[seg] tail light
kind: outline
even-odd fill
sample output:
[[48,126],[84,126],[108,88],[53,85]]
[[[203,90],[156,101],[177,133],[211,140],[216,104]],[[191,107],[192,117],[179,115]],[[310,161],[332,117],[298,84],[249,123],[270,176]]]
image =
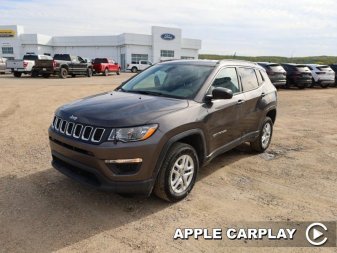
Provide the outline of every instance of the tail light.
[[28,62],[24,61],[23,63],[23,67],[26,68],[28,66]]
[[59,67],[59,63],[54,60],[53,59],[52,65],[53,69],[57,67]]

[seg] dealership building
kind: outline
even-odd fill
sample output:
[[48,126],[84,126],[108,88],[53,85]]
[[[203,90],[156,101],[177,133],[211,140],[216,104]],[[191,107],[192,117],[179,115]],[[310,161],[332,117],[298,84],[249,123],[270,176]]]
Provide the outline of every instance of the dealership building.
[[110,58],[120,63],[123,69],[125,68],[128,63],[135,62],[142,60],[148,60],[154,63],[167,60],[176,59],[197,59],[199,50],[201,49],[201,40],[197,39],[193,39],[183,38],[181,29],[175,28],[152,26],[150,35],[146,34],[124,33],[119,35],[103,36],[51,36],[39,34],[25,34],[23,26],[13,25],[7,26],[0,26],[0,47],[1,45],[0,57],[4,57],[10,59],[18,59],[22,58],[24,54],[29,53],[51,55],[64,53],[83,57],[84,58]]

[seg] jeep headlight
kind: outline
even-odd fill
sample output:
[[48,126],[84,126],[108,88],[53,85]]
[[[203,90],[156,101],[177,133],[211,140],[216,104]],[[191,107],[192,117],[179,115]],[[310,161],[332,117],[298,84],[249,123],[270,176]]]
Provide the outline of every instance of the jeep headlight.
[[108,139],[110,141],[114,141],[129,142],[145,140],[152,136],[158,128],[158,124],[150,124],[152,125],[147,125],[135,127],[125,128],[120,128],[112,129],[112,130]]

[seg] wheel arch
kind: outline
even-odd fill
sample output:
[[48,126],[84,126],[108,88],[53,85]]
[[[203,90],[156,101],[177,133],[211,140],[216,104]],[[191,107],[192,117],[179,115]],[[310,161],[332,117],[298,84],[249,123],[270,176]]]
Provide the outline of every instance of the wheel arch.
[[268,110],[266,114],[266,117],[270,117],[272,120],[273,124],[275,124],[277,111],[276,108],[272,108]]
[[200,168],[205,161],[207,152],[205,135],[201,129],[192,129],[178,134],[170,138],[165,144],[161,151],[158,159],[156,165],[153,176],[156,179],[162,166],[165,156],[174,143],[181,142],[181,143],[185,143],[190,145],[196,150],[199,162],[199,164]]

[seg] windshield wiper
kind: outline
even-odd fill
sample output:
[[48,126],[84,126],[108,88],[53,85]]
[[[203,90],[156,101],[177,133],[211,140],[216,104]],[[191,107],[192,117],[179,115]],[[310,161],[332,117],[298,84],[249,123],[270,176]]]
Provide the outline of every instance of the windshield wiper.
[[182,99],[182,97],[178,96],[165,93],[164,93],[157,91],[140,90],[123,90],[123,91],[131,93],[143,94],[144,95],[161,96],[171,98]]
[[120,89],[119,87],[117,91],[128,92],[128,91],[120,87]]
[[154,91],[138,90],[128,90],[128,92],[139,93],[139,94],[150,95],[159,96],[163,96],[166,94],[159,92]]

